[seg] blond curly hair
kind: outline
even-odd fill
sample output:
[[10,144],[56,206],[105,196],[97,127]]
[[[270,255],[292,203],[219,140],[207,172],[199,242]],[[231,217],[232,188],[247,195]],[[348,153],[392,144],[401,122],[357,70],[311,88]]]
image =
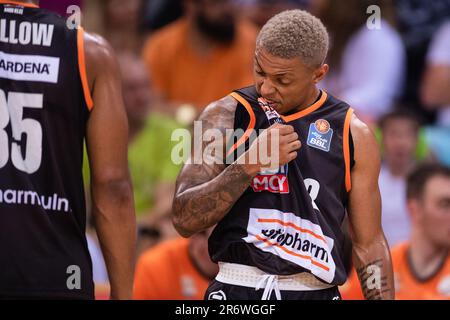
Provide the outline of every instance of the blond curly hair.
[[329,36],[325,27],[321,21],[306,11],[296,9],[294,10],[286,10],[272,17],[262,28],[257,38],[256,45],[257,49],[263,48],[270,54],[281,58],[288,59],[299,57],[307,66],[315,68],[323,64],[327,55],[329,44]]

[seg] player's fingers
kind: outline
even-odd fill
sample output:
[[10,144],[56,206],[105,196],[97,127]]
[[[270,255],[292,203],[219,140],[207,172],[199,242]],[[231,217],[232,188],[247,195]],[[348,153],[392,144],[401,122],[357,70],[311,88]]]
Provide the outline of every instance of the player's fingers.
[[287,143],[292,143],[290,142],[298,141],[298,137],[299,138],[297,133],[295,132],[293,132],[289,134],[285,136],[283,136],[283,137]]
[[301,148],[301,142],[299,140],[295,140],[297,141],[291,142],[288,146],[289,153],[290,152],[297,150]]
[[296,151],[292,151],[294,152],[290,152],[288,156],[288,162],[289,162],[297,158],[298,154]]
[[290,125],[286,125],[282,124],[279,128],[280,132],[280,135],[288,135],[294,132],[294,127]]

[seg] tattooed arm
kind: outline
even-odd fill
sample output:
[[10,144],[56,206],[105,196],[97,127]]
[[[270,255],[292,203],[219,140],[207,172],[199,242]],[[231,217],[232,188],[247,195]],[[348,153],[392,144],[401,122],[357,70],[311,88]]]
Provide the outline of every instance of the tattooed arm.
[[[226,167],[223,160],[216,163],[209,163],[202,158],[202,164],[197,164],[197,159],[192,159],[196,152],[193,150],[190,158],[184,166],[177,180],[176,191],[173,204],[173,222],[176,229],[181,235],[186,237],[211,226],[218,222],[247,188],[253,176],[258,172],[257,168],[235,164]],[[202,124],[202,137],[207,130],[218,129],[225,136],[225,129],[234,129],[234,118],[237,102],[233,97],[227,97],[208,106],[198,119]],[[202,138],[195,136],[193,146],[202,146],[202,152],[196,154],[203,154],[204,148],[213,147],[216,142],[218,148],[224,152],[225,139],[214,142],[204,142]]]
[[[178,232],[184,237],[188,237],[195,233],[215,225],[224,217],[250,184],[251,180],[262,168],[258,161],[254,164],[238,160],[227,167],[219,155],[217,163],[208,163],[203,160],[201,164],[195,164],[191,157],[185,165],[178,176],[173,206],[173,223]],[[237,102],[233,97],[226,97],[208,106],[201,115],[199,119],[202,123],[202,132],[211,129],[218,129],[223,134],[224,140],[206,142],[202,142],[202,137],[194,137],[193,146],[202,144],[202,151],[207,149],[222,150],[225,155],[226,138],[225,131],[234,128],[234,118]],[[279,143],[278,147],[279,157],[278,165],[282,165],[294,159],[297,155],[296,150],[300,148],[300,143],[292,126],[276,124],[269,128],[254,141],[249,150],[241,156],[247,158],[252,149],[260,143],[264,145],[271,145],[272,134],[276,129],[279,134]]]
[[349,197],[349,218],[351,226],[351,233],[353,244],[353,262],[359,278],[362,290],[366,299],[394,299],[393,273],[389,248],[381,226],[381,199],[378,184],[378,179],[380,168],[379,148],[372,133],[365,124],[354,116],[351,122],[351,129],[355,147],[355,165],[351,173],[352,188]]

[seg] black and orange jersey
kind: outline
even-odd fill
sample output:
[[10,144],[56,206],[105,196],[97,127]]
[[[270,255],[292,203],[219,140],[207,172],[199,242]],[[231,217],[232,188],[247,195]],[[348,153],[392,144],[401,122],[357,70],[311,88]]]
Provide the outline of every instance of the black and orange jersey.
[[251,142],[252,130],[257,134],[275,122],[287,123],[293,126],[298,135],[302,145],[295,160],[277,169],[260,172],[253,180],[250,186],[216,227],[209,240],[210,254],[213,260],[254,266],[270,274],[286,275],[304,272],[310,272],[322,281],[332,284],[340,284],[346,281],[345,260],[343,249],[344,236],[341,228],[346,212],[348,196],[351,186],[350,172],[353,162],[352,143],[350,129],[350,122],[353,110],[347,104],[322,91],[314,104],[303,110],[292,114],[280,116],[258,94],[254,86],[235,91],[231,95],[239,102],[235,114],[235,130],[240,129],[244,133],[228,152],[233,151],[236,159],[239,146],[244,146],[246,151]]
[[92,103],[87,83],[84,62],[83,29],[69,29],[64,18],[33,5],[0,0],[0,253],[0,296],[24,297],[29,296],[93,299],[92,267],[85,236],[86,213],[82,174],[83,145],[87,121]]

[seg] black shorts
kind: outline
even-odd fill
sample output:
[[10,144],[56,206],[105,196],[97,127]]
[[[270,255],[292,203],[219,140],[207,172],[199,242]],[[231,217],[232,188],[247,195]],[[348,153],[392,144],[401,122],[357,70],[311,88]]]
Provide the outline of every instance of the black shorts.
[[[264,290],[265,289],[256,290],[253,288],[222,283],[214,279],[209,286],[204,297],[205,300],[261,300]],[[342,300],[337,286],[331,288],[312,291],[281,291],[281,300]],[[276,300],[275,292],[271,293],[270,300]]]

